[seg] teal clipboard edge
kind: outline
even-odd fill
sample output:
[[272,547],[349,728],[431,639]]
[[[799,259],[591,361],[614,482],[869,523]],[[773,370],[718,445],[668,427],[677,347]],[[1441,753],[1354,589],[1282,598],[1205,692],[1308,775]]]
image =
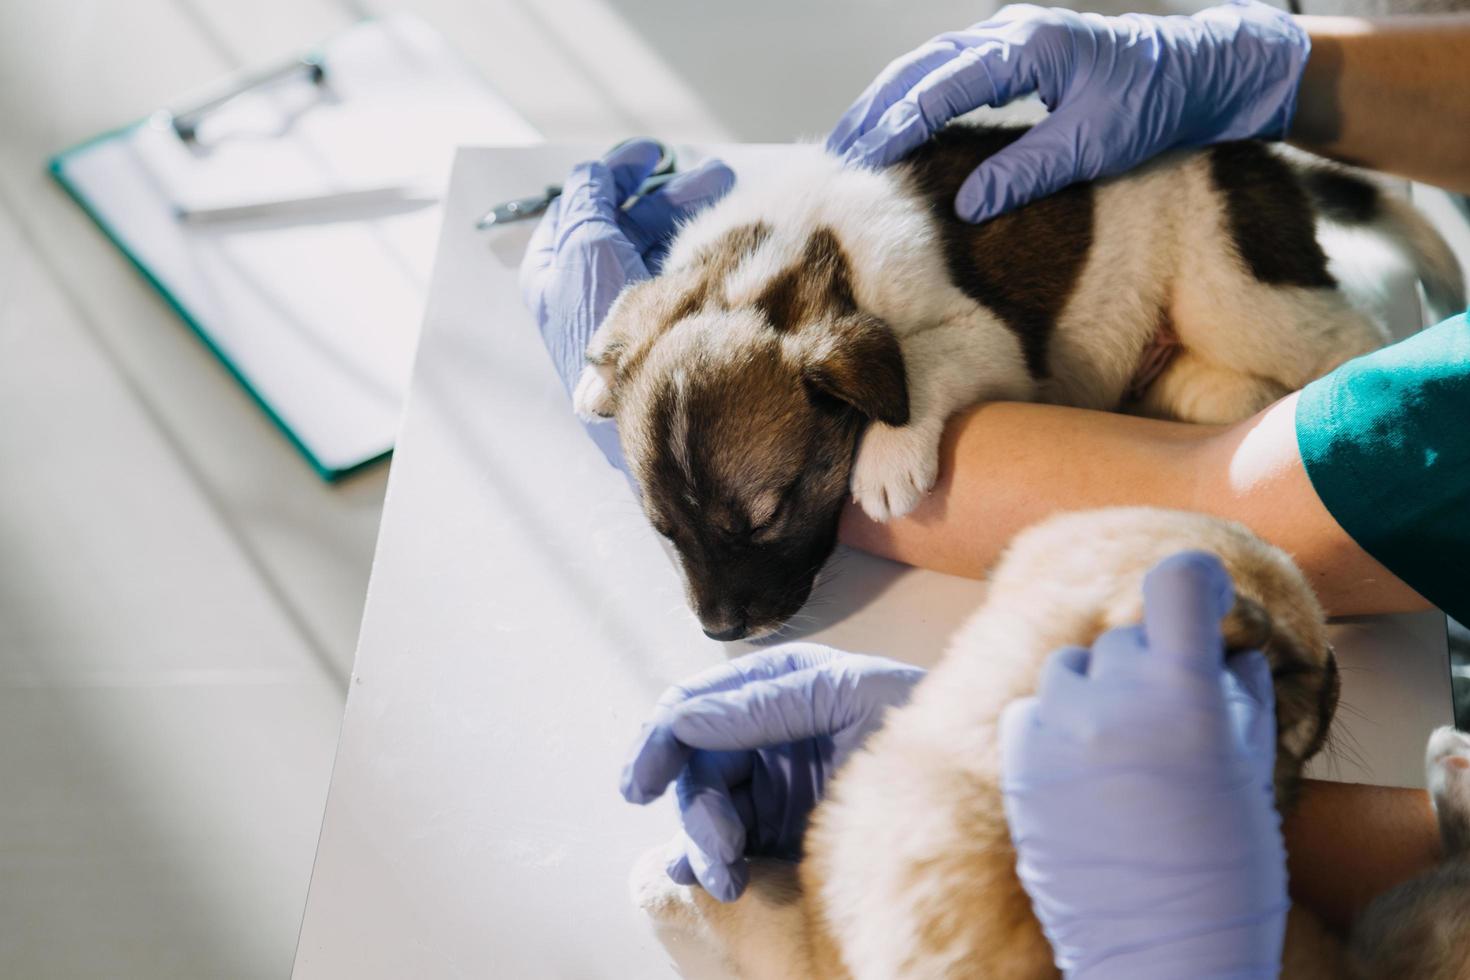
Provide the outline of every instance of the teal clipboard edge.
[[98,144],[125,137],[148,120],[140,121],[102,133],[54,155],[48,160],[47,169],[53,179],[83,211],[110,242],[224,366],[292,445],[307,461],[317,475],[327,483],[334,483],[359,472],[391,456],[392,449],[344,468],[332,468],[319,459],[274,409],[171,291],[134,253],[65,173],[66,162],[69,158]]

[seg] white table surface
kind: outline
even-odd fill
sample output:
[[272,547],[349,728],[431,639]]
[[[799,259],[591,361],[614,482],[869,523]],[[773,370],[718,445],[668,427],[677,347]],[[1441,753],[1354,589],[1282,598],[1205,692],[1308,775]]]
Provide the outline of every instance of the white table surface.
[[[472,221],[493,202],[542,186],[603,146],[544,145],[530,148],[461,150],[454,171],[423,337],[390,485],[352,683],[295,965],[298,980],[391,977],[651,977],[671,974],[670,960],[627,898],[626,876],[637,854],[668,836],[676,822],[668,799],[644,810],[623,803],[615,787],[625,751],[651,704],[668,683],[748,648],[705,639],[684,603],[677,572],[620,474],[610,469],[573,416],[516,287],[516,268],[531,225],[477,234]],[[1442,616],[1425,614],[1349,622],[1336,630],[1347,705],[1337,724],[1355,753],[1321,774],[1359,782],[1416,785],[1426,732],[1451,717]],[[930,664],[982,593],[982,585],[849,552],[811,610],[821,627],[806,636],[838,646]],[[716,151],[736,166],[753,148],[724,147]]]

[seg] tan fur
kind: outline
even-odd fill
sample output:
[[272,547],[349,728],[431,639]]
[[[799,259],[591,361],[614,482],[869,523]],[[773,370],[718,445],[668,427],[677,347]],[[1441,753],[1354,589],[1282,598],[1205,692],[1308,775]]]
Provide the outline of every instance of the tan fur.
[[[740,947],[723,946],[734,970],[746,978],[789,975],[825,978],[1055,977],[1051,954],[1017,878],[999,790],[998,720],[1006,703],[1032,692],[1046,654],[1064,645],[1089,644],[1105,629],[1140,621],[1142,576],[1156,561],[1182,550],[1199,549],[1219,554],[1236,583],[1238,605],[1224,625],[1228,644],[1235,649],[1263,645],[1277,677],[1278,723],[1277,801],[1289,806],[1306,759],[1319,748],[1335,702],[1336,680],[1321,610],[1306,582],[1287,556],[1236,525],[1195,514],[1132,508],[1071,514],[1052,519],[1020,535],[997,566],[984,604],[903,708],[845,765],[811,820],[799,873],[806,918],[788,917],[759,929],[760,916],[746,917],[746,899],[723,907],[697,889],[663,888],[683,895],[682,916],[715,937],[756,937],[766,956],[773,947],[807,958],[784,973],[752,972]],[[1289,932],[1289,977],[1334,976],[1339,952],[1321,929],[1301,920]],[[755,894],[784,879],[781,869],[765,863],[755,877]],[[795,927],[807,934],[780,944],[774,937]]]

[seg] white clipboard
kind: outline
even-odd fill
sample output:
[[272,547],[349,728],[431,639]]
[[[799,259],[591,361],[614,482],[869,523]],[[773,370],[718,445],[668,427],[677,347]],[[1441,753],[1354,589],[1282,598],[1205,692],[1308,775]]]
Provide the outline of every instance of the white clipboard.
[[182,139],[165,112],[57,155],[49,164],[53,175],[239,380],[324,478],[331,480],[384,456],[393,446],[423,314],[441,209],[436,199],[346,213],[266,217],[193,225],[179,221],[179,212],[401,184],[443,190],[456,146],[468,143],[523,145],[541,141],[538,133],[456,56],[442,37],[414,17],[398,15],[353,26],[312,55],[323,70],[319,84],[300,73],[243,92],[198,118],[194,139]]

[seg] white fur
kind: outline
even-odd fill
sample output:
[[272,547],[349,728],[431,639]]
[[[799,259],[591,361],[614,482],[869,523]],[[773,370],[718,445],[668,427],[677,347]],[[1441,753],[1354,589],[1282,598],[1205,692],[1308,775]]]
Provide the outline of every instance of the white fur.
[[880,521],[909,512],[934,485],[938,468],[938,443],[944,421],[958,409],[985,399],[1027,400],[1035,394],[1016,338],[994,314],[976,304],[947,280],[937,229],[922,205],[905,192],[893,173],[846,168],[816,147],[803,147],[776,172],[744,173],[731,195],[681,230],[665,265],[675,270],[693,261],[698,252],[734,228],[762,220],[779,231],[725,281],[726,297],[733,306],[753,298],[775,276],[798,260],[801,249],[814,231],[827,226],[837,234],[851,267],[854,292],[859,307],[885,321],[900,339],[910,385],[910,423],[900,429],[876,423],[869,428],[854,467],[852,492],[867,513]]
[[1336,290],[1274,287],[1256,281],[1235,253],[1204,156],[1176,156],[1095,187],[1092,249],[1050,341],[1051,377],[1039,385],[1028,375],[1017,335],[995,314],[950,283],[935,221],[895,172],[848,169],[816,147],[802,147],[776,168],[745,172],[731,195],[681,229],[665,267],[677,271],[731,230],[761,221],[776,231],[724,280],[725,298],[734,307],[757,296],[771,279],[798,261],[805,243],[818,228],[833,229],[849,262],[854,295],[861,309],[886,321],[900,341],[910,386],[910,423],[900,428],[871,423],[860,448],[851,479],[853,496],[873,519],[884,520],[910,512],[935,483],[942,426],[957,411],[982,401],[1038,399],[1096,409],[1117,409],[1165,315],[1185,348],[1145,393],[1138,411],[1196,422],[1226,422],[1244,417],[1349,359],[1383,345],[1387,334]]
[[1456,811],[1461,814],[1470,815],[1470,768],[1466,767],[1465,760],[1470,760],[1470,735],[1445,725],[1435,730],[1428,742],[1426,752],[1426,766],[1429,791],[1437,811]]

